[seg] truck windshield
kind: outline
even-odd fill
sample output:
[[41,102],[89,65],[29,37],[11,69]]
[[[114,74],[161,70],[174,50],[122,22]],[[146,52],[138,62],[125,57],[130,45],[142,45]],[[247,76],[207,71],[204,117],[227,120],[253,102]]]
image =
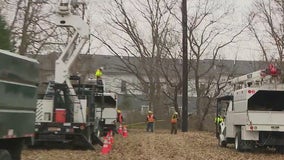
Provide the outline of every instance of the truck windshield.
[[[103,96],[105,97],[99,96],[95,96],[95,103],[99,106],[103,106],[105,108],[116,108],[116,103],[115,99],[112,98],[114,97],[108,96]],[[103,105],[102,103],[103,101]]]
[[252,110],[267,111],[283,111],[284,109],[284,91],[275,91],[258,90],[248,101],[248,110]]

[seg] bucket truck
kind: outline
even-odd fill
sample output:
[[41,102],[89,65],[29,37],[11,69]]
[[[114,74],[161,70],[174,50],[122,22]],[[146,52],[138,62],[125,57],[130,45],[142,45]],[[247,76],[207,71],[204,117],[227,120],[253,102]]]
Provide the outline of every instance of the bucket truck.
[[217,116],[221,116],[223,120],[216,123],[216,134],[220,146],[225,148],[228,143],[234,143],[235,149],[239,151],[250,150],[261,147],[273,147],[281,153],[284,153],[284,123],[283,119],[284,115],[284,87],[280,77],[281,71],[273,65],[269,65],[268,69],[256,71],[233,79],[230,82],[232,86],[232,93],[218,97],[217,100]]
[[[103,145],[100,137],[109,130],[115,129],[116,111],[116,95],[113,93],[105,93],[103,85],[94,82],[82,83],[80,76],[75,75],[70,75],[70,68],[82,49],[84,45],[89,39],[89,26],[81,16],[74,14],[73,9],[79,6],[82,2],[65,0],[61,0],[58,6],[58,9],[55,16],[55,22],[58,27],[63,27],[72,28],[74,32],[66,47],[56,61],[55,66],[55,80],[48,83],[46,91],[42,98],[38,100],[36,112],[35,139],[35,145],[42,145],[52,143],[64,143],[69,144],[75,148],[86,149],[94,149],[93,144],[98,144]],[[103,113],[108,110],[108,113]]]

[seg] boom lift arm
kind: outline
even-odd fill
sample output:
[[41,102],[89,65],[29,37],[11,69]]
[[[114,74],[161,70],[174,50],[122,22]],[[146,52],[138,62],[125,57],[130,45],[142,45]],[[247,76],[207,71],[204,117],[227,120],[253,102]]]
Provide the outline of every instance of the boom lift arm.
[[[60,56],[56,61],[55,70],[55,82],[58,83],[63,83],[66,81],[67,85],[69,82],[69,70],[71,66],[79,54],[79,53],[85,44],[88,40],[90,34],[89,31],[89,26],[80,16],[72,14],[71,11],[71,7],[77,4],[73,3],[72,4],[70,0],[61,0],[59,4],[55,22],[56,22],[57,26],[62,27],[71,27],[75,29],[75,32],[63,52]],[[75,43],[76,43],[79,38],[79,42],[75,48]]]
[[232,85],[234,85],[234,90],[237,89],[253,86],[252,85],[258,84],[259,86],[270,81],[271,81],[272,78],[275,78],[281,74],[281,73],[280,69],[279,69],[272,64],[270,64],[266,69],[255,71],[242,76],[237,77],[230,80],[229,83]]
[[73,35],[63,52],[60,56],[56,61],[55,68],[55,83],[63,84],[65,82],[70,92],[71,97],[70,97],[74,105],[72,110],[75,112],[73,119],[74,122],[85,122],[86,120],[83,113],[81,103],[76,93],[72,84],[71,84],[69,72],[71,66],[75,60],[78,56],[80,51],[88,40],[90,34],[89,31],[89,25],[79,16],[74,14],[71,7],[76,8],[79,2],[70,0],[61,0],[58,6],[58,10],[56,16],[56,22],[57,26],[62,27],[72,27],[75,31]]

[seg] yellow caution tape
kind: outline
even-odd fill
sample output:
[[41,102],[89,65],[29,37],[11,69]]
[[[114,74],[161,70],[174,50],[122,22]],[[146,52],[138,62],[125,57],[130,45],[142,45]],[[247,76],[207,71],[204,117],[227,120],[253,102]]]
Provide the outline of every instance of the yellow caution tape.
[[[137,122],[139,123],[135,123],[124,125],[127,126],[133,126],[141,124],[145,124],[147,122]],[[156,122],[159,122],[164,121],[166,120],[156,120]]]

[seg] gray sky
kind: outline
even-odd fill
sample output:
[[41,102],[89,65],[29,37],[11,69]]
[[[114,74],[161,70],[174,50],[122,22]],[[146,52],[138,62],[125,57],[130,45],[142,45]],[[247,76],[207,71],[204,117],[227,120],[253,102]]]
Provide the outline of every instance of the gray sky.
[[[231,59],[252,60],[259,60],[261,57],[259,53],[257,53],[261,50],[258,48],[257,44],[253,38],[248,36],[248,33],[244,33],[238,38],[238,42],[233,44],[226,48],[222,51],[222,56],[226,59]],[[232,24],[235,28],[240,30],[245,24],[249,11],[251,8],[253,1],[254,0],[225,0],[226,2],[234,4],[235,8],[234,10],[235,10],[234,14],[229,19],[226,23],[231,24]],[[92,27],[96,29],[97,30],[102,30],[102,31],[106,29],[104,24],[103,21],[103,16],[101,16],[102,8],[105,8],[109,0],[92,0],[90,4],[89,9],[91,8],[91,12],[93,16],[92,21]],[[100,44],[96,42],[98,44],[93,44],[93,52],[96,54],[109,54],[107,50]],[[190,3],[190,0],[188,0],[188,3]]]
[[[230,59],[234,59],[235,58],[245,60],[257,60],[261,58],[260,54],[259,53],[260,49],[257,44],[254,38],[248,35],[248,33],[246,30],[240,37],[240,39],[242,39],[235,44],[231,46],[233,47],[226,49],[229,50],[230,50],[235,54],[231,55],[230,54]],[[238,16],[238,21],[234,23],[236,23],[236,25],[240,25],[240,26],[247,22],[247,17],[249,13],[249,12],[252,8],[253,0],[229,0],[234,2],[236,6],[236,9],[234,14],[237,18]]]
[[[238,42],[231,45],[222,51],[222,56],[228,59],[236,59],[234,58],[245,60],[257,60],[261,58],[259,53],[260,49],[259,49],[257,44],[253,38],[248,36],[248,33],[244,33],[239,37]],[[113,0],[85,0],[88,4],[88,11],[86,11],[90,14],[91,20],[91,31],[96,30],[100,32],[106,32],[107,30],[102,13],[104,8],[108,7],[108,3]],[[254,0],[217,0],[220,1],[224,1],[235,5],[233,9],[235,10],[234,14],[230,17],[226,23],[231,24],[237,29],[241,29],[244,25],[246,21],[246,18],[248,14]],[[106,50],[102,44],[98,41],[94,41],[91,45],[92,45],[92,53],[99,54],[110,54],[108,50]],[[188,0],[188,3],[190,3],[194,0]],[[127,4],[128,0],[122,1]]]

